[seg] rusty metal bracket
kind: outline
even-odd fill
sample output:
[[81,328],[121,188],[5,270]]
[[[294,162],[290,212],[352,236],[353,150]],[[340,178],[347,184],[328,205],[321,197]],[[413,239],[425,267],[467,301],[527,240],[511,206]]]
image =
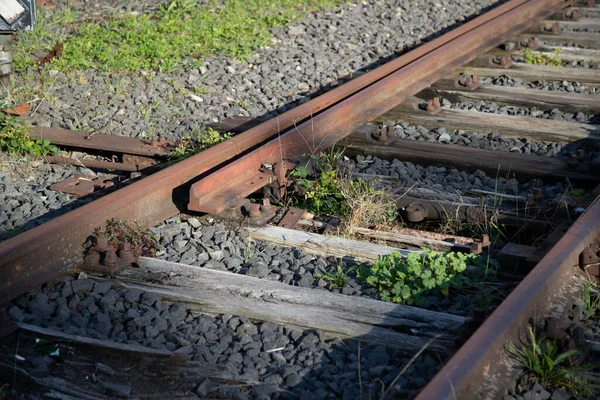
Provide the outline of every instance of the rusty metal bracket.
[[301,220],[305,213],[305,211],[301,209],[292,207],[286,213],[282,219],[278,224],[278,226],[290,229],[294,229],[300,220]]
[[597,278],[600,278],[600,241],[597,237],[594,242],[585,247],[579,257],[579,268],[580,268],[587,273]]
[[88,175],[78,174],[73,177],[64,180],[51,185],[50,190],[61,192],[80,197],[88,195],[100,190],[109,188],[114,186],[116,184],[108,177],[97,177]]

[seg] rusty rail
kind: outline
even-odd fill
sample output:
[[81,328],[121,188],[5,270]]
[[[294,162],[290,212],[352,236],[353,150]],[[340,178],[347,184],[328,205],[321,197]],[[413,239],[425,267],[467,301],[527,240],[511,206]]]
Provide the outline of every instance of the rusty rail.
[[[0,305],[80,264],[82,260],[81,245],[96,226],[111,218],[135,221],[143,226],[155,225],[176,214],[185,207],[190,185],[217,167],[245,153],[298,122],[309,120],[286,134],[279,140],[268,143],[265,149],[245,157],[241,162],[251,161],[252,173],[257,172],[257,163],[265,152],[275,159],[281,142],[289,147],[300,143],[304,152],[307,146],[298,138],[312,126],[312,116],[334,104],[338,105],[316,116],[314,120],[323,140],[318,144],[320,149],[334,142],[324,129],[343,129],[344,134],[375,116],[378,106],[381,114],[392,106],[386,101],[394,97],[393,104],[398,104],[407,92],[413,93],[438,79],[445,69],[474,58],[477,52],[499,43],[510,34],[525,29],[536,19],[547,17],[555,9],[568,3],[563,0],[511,0],[455,29],[356,79],[210,149],[187,159],[133,184],[15,237],[0,244]],[[353,112],[341,125],[335,122],[343,111]],[[204,193],[196,187],[194,199],[196,203]],[[453,47],[455,54],[450,54],[441,49],[448,44]],[[233,169],[229,168],[216,176],[219,180]]]
[[582,287],[571,278],[578,272],[579,267],[589,263],[588,256],[596,253],[588,247],[597,245],[600,232],[600,196],[579,218],[556,244],[449,361],[420,393],[416,400],[442,399],[489,399],[500,398],[506,388],[507,377],[518,375],[519,371],[513,368],[505,347],[509,343],[518,343],[520,334],[524,334],[530,318],[535,317],[541,320],[555,312],[562,316],[575,299],[579,298]]
[[[190,195],[189,209],[200,212],[217,213],[232,205],[236,205],[248,195],[278,179],[280,187],[291,160],[298,160],[304,155],[322,151],[360,127],[404,101],[406,97],[415,94],[440,79],[443,74],[474,59],[479,53],[502,43],[512,32],[524,30],[536,20],[550,16],[559,5],[566,3],[562,0],[547,1],[534,0],[519,5],[437,48],[420,57],[409,62],[402,68],[337,104],[326,111],[297,126],[236,161],[231,163],[193,185]],[[260,167],[265,165],[275,166],[271,170]]]

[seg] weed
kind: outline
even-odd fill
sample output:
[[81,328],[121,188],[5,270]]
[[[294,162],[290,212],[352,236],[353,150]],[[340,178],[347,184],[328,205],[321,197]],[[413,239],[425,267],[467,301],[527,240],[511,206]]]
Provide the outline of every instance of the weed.
[[538,65],[561,66],[562,62],[558,56],[559,56],[562,50],[559,48],[555,49],[553,54],[549,56],[545,54],[541,53],[537,54],[527,47],[523,52],[525,63],[529,64]]
[[567,192],[568,197],[569,196],[576,197],[581,197],[585,196],[586,192],[584,189],[571,189],[571,190]]
[[343,219],[342,231],[351,234],[354,228],[361,225],[371,225],[386,224],[395,220],[397,215],[397,206],[389,194],[382,190],[377,190],[372,183],[360,179],[352,181],[349,172],[337,167],[342,154],[333,150],[329,153],[311,154],[309,161],[314,165],[315,173],[310,178],[308,170],[305,166],[300,166],[291,171],[289,175],[296,183],[299,189],[292,200],[298,203],[308,211],[318,215],[334,215]]
[[568,388],[577,393],[580,385],[578,383],[581,381],[576,372],[590,370],[590,366],[580,365],[573,365],[572,360],[573,357],[579,355],[579,351],[575,350],[568,351],[558,354],[558,343],[554,340],[546,340],[546,335],[542,333],[538,339],[530,324],[528,327],[528,343],[520,349],[516,348],[513,344],[509,346],[509,352],[523,364],[525,373],[529,374],[539,382],[542,386],[559,386]]
[[0,386],[0,400],[5,400],[9,399],[9,384],[6,383]]
[[172,70],[185,59],[189,59],[194,63],[210,54],[219,53],[243,59],[251,54],[253,50],[269,43],[272,36],[269,30],[274,27],[287,24],[314,10],[339,4],[342,0],[308,0],[301,2],[294,0],[208,0],[201,2],[190,0],[180,0],[160,7],[156,13],[114,19],[103,23],[85,22],[77,27],[77,34],[65,40],[62,56],[53,62],[58,69],[65,70],[93,68],[106,71]]
[[0,150],[4,151],[12,155],[53,155],[57,154],[59,150],[56,146],[51,144],[49,140],[43,139],[31,140],[28,126],[14,115],[6,114],[3,115],[0,109]]
[[75,20],[76,14],[70,7],[62,6],[50,11],[43,8],[38,8],[37,13],[37,21],[33,31],[29,31],[20,32],[18,36],[18,40],[13,47],[14,55],[13,65],[17,73],[23,72],[27,67],[36,65],[36,57],[33,57],[34,53],[42,51],[52,51],[58,43],[64,42],[70,34],[70,30],[69,25]]
[[[478,260],[478,256],[452,252],[436,252],[429,249],[423,249],[422,254],[416,253],[410,253],[405,260],[399,252],[394,252],[387,256],[380,256],[377,262],[371,267],[362,267],[358,269],[357,277],[371,286],[375,287],[378,291],[382,300],[403,304],[416,305],[422,305],[427,295],[435,291],[447,296],[451,289],[463,289],[473,286],[474,283],[467,274],[463,274],[467,268],[467,264],[481,266],[485,261]],[[487,263],[488,273],[490,267],[496,268],[497,262]]]
[[343,218],[347,214],[345,199],[340,186],[340,179],[336,167],[338,155],[329,155],[322,153],[320,154],[309,154],[310,161],[314,162],[316,171],[314,179],[309,178],[308,169],[304,166],[299,166],[290,172],[289,176],[295,179],[296,183],[300,187],[303,198],[302,204],[307,211],[319,215],[335,215]]
[[233,135],[229,133],[222,134],[211,128],[207,128],[209,129],[202,134],[197,134],[194,139],[190,136],[183,138],[177,147],[172,152],[169,158],[169,161],[176,162],[188,157],[189,157],[232,137]]
[[132,247],[134,254],[149,256],[153,256],[159,248],[159,243],[155,235],[140,226],[136,223],[130,224],[124,221],[114,218],[106,222],[105,226],[94,230],[94,235],[105,235],[108,239],[109,243],[117,249],[122,242],[128,242]]
[[348,282],[347,274],[355,269],[355,267],[349,269],[349,270],[345,271],[342,266],[338,263],[335,273],[328,272],[323,270],[321,270],[322,273],[315,274],[312,276],[316,279],[329,279],[331,287],[344,287]]
[[582,295],[582,299],[584,306],[584,310],[588,318],[593,318],[598,310],[600,309],[600,293],[598,293],[598,290],[595,285],[589,282],[586,282]]
[[385,225],[397,220],[398,207],[396,203],[389,193],[383,190],[377,190],[372,183],[360,179],[356,180],[345,179],[341,179],[339,183],[341,192],[346,202],[346,207],[347,211],[342,228],[344,232],[351,234],[356,227],[368,225]]

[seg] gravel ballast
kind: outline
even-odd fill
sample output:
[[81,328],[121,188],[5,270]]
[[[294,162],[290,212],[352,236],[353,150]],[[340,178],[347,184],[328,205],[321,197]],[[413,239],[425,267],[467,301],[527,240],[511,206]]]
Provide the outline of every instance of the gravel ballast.
[[[237,115],[272,117],[328,88],[341,78],[365,69],[372,69],[386,61],[397,52],[434,33],[442,31],[491,5],[493,1],[443,1],[413,0],[399,4],[393,1],[370,0],[357,4],[345,4],[328,11],[318,12],[291,26],[273,29],[273,38],[270,47],[258,49],[245,63],[227,57],[217,56],[205,59],[201,67],[164,73],[124,74],[102,73],[92,70],[85,71],[76,79],[70,79],[62,73],[52,73],[54,84],[47,89],[51,101],[44,100],[32,106],[37,110],[32,120],[40,125],[82,129],[95,129],[105,132],[130,136],[150,137],[159,133],[172,137],[182,137],[203,129],[205,123]],[[19,77],[21,85],[33,85],[36,74]],[[208,94],[190,95],[197,86],[207,90]],[[125,10],[132,8],[129,2],[113,2]]]
[[[252,321],[245,317],[226,315],[211,316],[192,312],[183,304],[176,303],[168,305],[151,293],[112,288],[110,283],[84,278],[46,285],[41,290],[18,298],[8,312],[12,320],[42,326],[71,334],[171,351],[195,361],[224,366],[233,375],[245,380],[261,382],[249,388],[216,384],[206,379],[200,379],[196,388],[189,388],[202,398],[207,397],[248,399],[289,398],[315,399],[320,398],[367,399],[380,396],[382,389],[390,389],[387,398],[410,397],[430,379],[440,367],[440,362],[428,355],[420,355],[399,378],[399,371],[408,364],[411,355],[403,354],[375,343],[361,343],[350,340],[326,339],[322,331],[290,329],[274,323]],[[52,373],[53,358],[29,360],[36,376],[46,376]]]

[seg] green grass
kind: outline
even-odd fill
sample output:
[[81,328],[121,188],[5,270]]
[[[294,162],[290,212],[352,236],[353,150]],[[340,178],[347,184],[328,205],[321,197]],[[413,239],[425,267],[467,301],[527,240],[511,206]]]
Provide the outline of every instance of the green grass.
[[545,387],[557,386],[569,388],[576,393],[586,391],[582,384],[582,378],[578,376],[577,372],[589,370],[591,366],[581,365],[576,365],[572,362],[572,358],[580,354],[577,350],[572,350],[559,353],[557,341],[553,340],[547,340],[546,335],[542,334],[537,338],[531,326],[528,326],[528,342],[521,348],[517,348],[513,345],[509,346],[509,352],[523,364],[524,369],[524,373],[528,374]]
[[58,148],[50,143],[50,140],[44,139],[31,140],[30,135],[29,126],[15,116],[3,113],[0,107],[0,150],[6,152],[10,155],[22,156],[25,155],[55,155],[59,152]]
[[422,306],[429,294],[449,296],[451,290],[481,289],[472,273],[467,273],[467,265],[473,265],[478,267],[478,274],[486,276],[494,276],[499,265],[496,260],[484,259],[476,255],[453,252],[436,252],[425,247],[421,254],[413,252],[405,258],[397,251],[385,256],[380,256],[375,264],[371,267],[362,267],[358,269],[357,278],[377,289],[382,300],[403,304]]
[[52,26],[65,27],[71,23],[70,12],[60,19],[47,12],[40,13],[40,23],[32,33],[20,35],[17,70],[32,62],[26,55],[42,47],[49,50],[59,41],[65,42],[61,57],[52,62],[52,67],[64,71],[92,68],[103,71],[130,71],[151,70],[170,71],[187,59],[195,62],[210,54],[222,54],[242,59],[250,55],[255,49],[268,44],[272,36],[269,29],[290,23],[315,10],[340,4],[342,0],[229,0],[209,0],[200,5],[191,0],[174,1],[153,14],[116,18],[103,23],[84,22],[80,25],[72,24],[71,29],[76,29],[75,34],[67,38],[62,36],[52,39]]
[[176,162],[191,156],[222,142],[232,137],[232,133],[226,133],[222,134],[212,128],[208,128],[205,132],[196,134],[195,137],[190,136],[183,138],[177,147],[172,152],[169,158],[169,162]]

